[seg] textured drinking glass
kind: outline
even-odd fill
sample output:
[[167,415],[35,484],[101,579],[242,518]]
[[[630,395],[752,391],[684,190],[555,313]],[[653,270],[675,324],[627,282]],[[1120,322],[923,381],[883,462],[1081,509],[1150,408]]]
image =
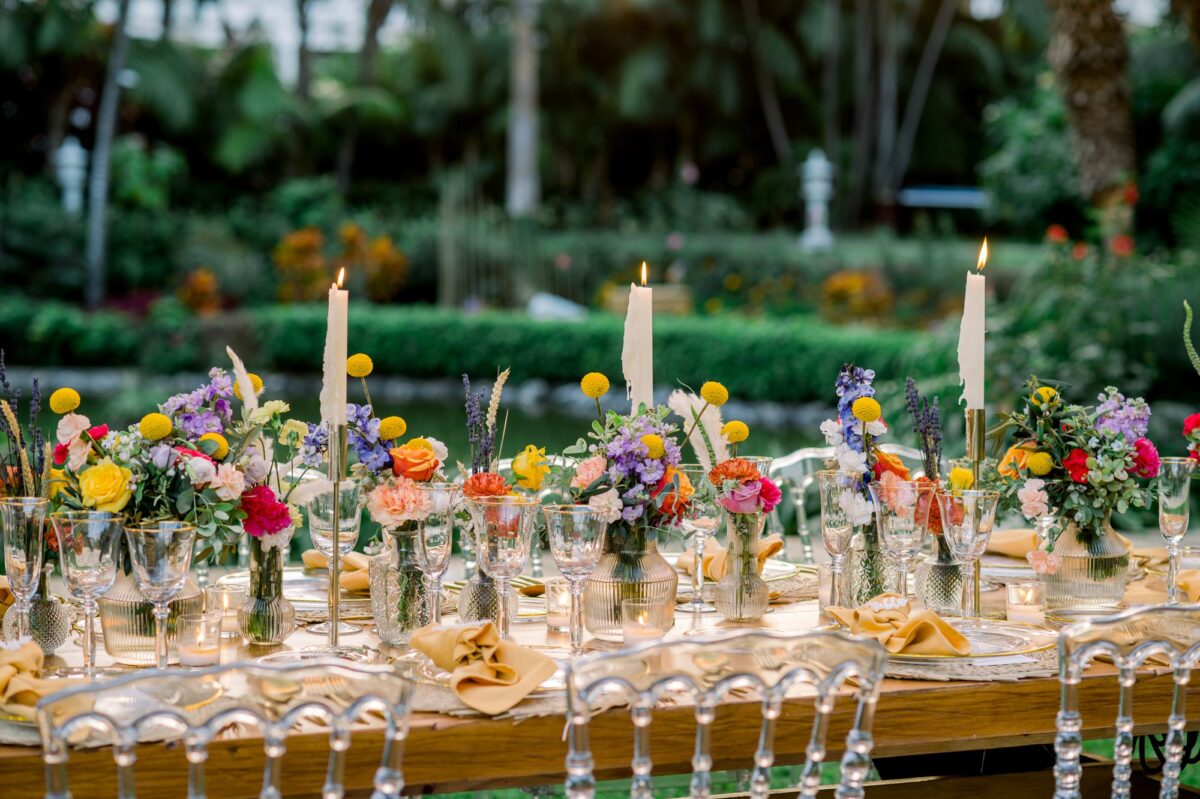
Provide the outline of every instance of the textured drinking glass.
[[1189,502],[1190,484],[1196,461],[1189,458],[1161,458],[1157,485],[1157,491],[1159,503],[1159,529],[1167,544],[1168,556],[1168,571],[1167,582],[1168,604],[1178,603],[1178,580],[1180,544],[1187,531],[1189,523]]
[[570,630],[572,654],[577,655],[582,652],[583,630],[583,612],[582,599],[584,582],[596,569],[602,552],[605,533],[608,525],[600,515],[585,505],[552,505],[544,508],[551,553],[560,572],[568,582],[570,597]]
[[51,514],[50,518],[58,543],[59,556],[65,584],[70,594],[79,600],[84,613],[85,623],[83,643],[84,670],[87,678],[94,678],[96,672],[94,626],[97,613],[97,599],[114,585],[117,573],[119,548],[121,537],[121,518],[109,512],[81,510],[71,510]]
[[471,498],[465,501],[472,520],[478,551],[480,567],[495,580],[500,598],[499,631],[502,638],[508,638],[511,621],[509,606],[512,578],[520,575],[527,560],[530,539],[539,504],[536,498],[511,495],[507,496]]
[[425,580],[430,623],[436,625],[441,624],[441,585],[443,576],[451,560],[455,516],[461,495],[461,485],[445,482],[421,484],[420,489],[428,502],[429,510],[425,519],[418,522],[417,548],[419,564]]
[[153,605],[155,624],[155,648],[157,668],[166,668],[168,664],[168,651],[166,627],[170,602],[183,588],[190,568],[196,529],[193,525],[180,521],[156,521],[125,527],[125,535],[129,546],[135,581],[139,590]]
[[848,511],[849,505],[857,491],[857,485],[861,475],[850,472],[830,470],[816,472],[820,498],[822,542],[831,559],[831,589],[829,605],[836,607],[844,605],[844,566],[851,549],[854,530]]
[[933,484],[904,481],[873,482],[868,486],[874,503],[880,541],[884,550],[898,565],[898,580],[897,593],[907,599],[909,564],[921,551],[928,534],[928,520],[935,490]]
[[693,488],[694,492],[681,519],[681,529],[692,538],[693,566],[691,573],[692,595],[689,601],[679,606],[681,610],[696,613],[715,612],[715,607],[703,599],[704,577],[702,565],[706,542],[716,528],[719,516],[717,508],[715,488],[708,479],[707,471],[700,464],[683,464],[678,470],[687,477]]
[[15,605],[18,613],[17,638],[22,639],[30,636],[29,616],[33,598],[38,588],[44,558],[45,526],[49,504],[47,499],[35,497],[13,497],[0,500],[0,534],[3,538],[5,566],[10,588],[16,599]]
[[968,618],[978,617],[979,612],[974,603],[974,565],[986,549],[993,528],[999,497],[999,492],[982,490],[965,490],[956,492],[938,491],[937,497],[940,507],[944,536],[961,568],[963,588],[963,617]]
[[[346,480],[339,485],[338,506],[335,513],[334,496],[331,482],[328,490],[312,498],[307,505],[310,537],[314,548],[330,559],[342,557],[354,549],[360,534],[362,510],[359,504],[360,486],[356,481]],[[307,627],[306,632],[316,635],[329,636],[336,598],[332,592],[338,589],[330,578],[330,599],[329,620]],[[363,630],[359,627],[339,620],[337,630],[339,636],[356,634]],[[336,517],[338,530],[335,555],[334,522]],[[327,573],[332,577],[333,571],[331,567]]]

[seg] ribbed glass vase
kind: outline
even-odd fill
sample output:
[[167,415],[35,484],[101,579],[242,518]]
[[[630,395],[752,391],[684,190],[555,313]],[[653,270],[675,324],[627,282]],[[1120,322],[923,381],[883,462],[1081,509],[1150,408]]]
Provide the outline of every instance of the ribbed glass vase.
[[674,606],[678,581],[678,573],[656,549],[656,531],[643,525],[633,525],[620,522],[610,525],[604,544],[604,552],[596,569],[586,581],[584,591],[584,619],[587,630],[594,636],[603,640],[619,642],[623,640],[621,604],[624,599],[642,599]]
[[273,645],[282,643],[296,628],[296,616],[294,606],[283,596],[283,571],[287,553],[287,545],[265,547],[259,538],[248,535],[249,559],[249,587],[246,599],[238,611],[238,627],[240,633],[247,643],[254,645]]
[[[118,575],[112,588],[97,600],[105,652],[120,664],[135,666],[154,666],[156,661],[155,652],[155,627],[151,603],[144,598],[127,570]],[[198,614],[203,612],[204,597],[195,580],[189,577],[177,597],[169,603],[170,614],[167,621],[167,639],[169,660],[178,660],[178,616],[185,614]]]
[[419,565],[415,523],[408,523],[401,529],[384,531],[389,543],[382,552],[371,559],[369,566],[370,592],[372,612],[377,632],[382,641],[390,645],[406,645],[412,632],[428,623],[429,618],[424,577]]
[[714,589],[714,605],[719,613],[729,621],[753,621],[763,617],[769,604],[769,588],[759,573],[758,558],[761,535],[766,519],[763,513],[750,514],[725,512],[728,552],[726,570]]
[[1086,527],[1071,521],[1054,542],[1053,553],[1058,556],[1059,562],[1054,575],[1042,575],[1047,609],[1072,614],[1089,615],[1111,612],[1118,608],[1124,596],[1130,559],[1128,550],[1112,528],[1110,515],[1106,515],[1101,521]]

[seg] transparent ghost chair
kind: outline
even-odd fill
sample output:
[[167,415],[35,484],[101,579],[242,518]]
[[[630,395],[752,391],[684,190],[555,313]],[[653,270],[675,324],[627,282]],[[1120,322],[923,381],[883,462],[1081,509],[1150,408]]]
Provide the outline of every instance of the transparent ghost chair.
[[[876,641],[857,639],[835,631],[786,632],[758,630],[746,630],[681,640],[652,642],[616,652],[599,653],[570,664],[566,674],[569,723],[566,792],[568,799],[590,799],[595,795],[594,760],[589,741],[589,723],[593,710],[614,704],[610,691],[628,701],[633,726],[632,799],[652,798],[650,730],[654,708],[661,698],[673,704],[693,702],[696,727],[690,790],[691,797],[708,797],[711,785],[711,728],[720,704],[747,690],[761,699],[761,721],[750,780],[750,796],[759,799],[768,795],[774,755],[776,725],[790,691],[794,701],[814,702],[815,713],[800,779],[800,797],[815,796],[819,785],[829,723],[839,693],[850,693],[856,706],[841,763],[840,799],[863,797],[863,784],[870,770],[871,726],[886,662],[886,652]],[[853,679],[857,687],[846,689],[846,682]]]
[[72,746],[110,744],[117,769],[118,799],[134,799],[136,792],[134,769],[139,741],[181,741],[188,763],[188,799],[204,799],[207,795],[205,768],[211,742],[232,731],[252,730],[261,735],[265,758],[260,799],[278,799],[281,795],[282,765],[289,735],[299,724],[329,730],[329,754],[321,797],[343,797],[346,754],[356,724],[384,728],[382,757],[372,779],[372,799],[399,799],[404,786],[401,765],[410,712],[411,684],[389,667],[322,660],[283,664],[236,663],[199,670],[153,670],[57,692],[38,702],[37,711],[45,765],[46,799],[71,799],[66,766]]
[[1055,799],[1078,799],[1081,795],[1082,718],[1078,708],[1078,692],[1083,673],[1094,657],[1104,655],[1116,665],[1119,688],[1117,716],[1115,722],[1114,762],[1111,796],[1115,798],[1131,796],[1132,760],[1134,746],[1133,693],[1137,676],[1135,671],[1153,657],[1155,665],[1169,666],[1173,673],[1174,689],[1165,744],[1160,797],[1177,797],[1186,739],[1186,693],[1192,672],[1200,656],[1200,605],[1161,605],[1136,609],[1072,625],[1063,631],[1059,640],[1061,702],[1056,721]]

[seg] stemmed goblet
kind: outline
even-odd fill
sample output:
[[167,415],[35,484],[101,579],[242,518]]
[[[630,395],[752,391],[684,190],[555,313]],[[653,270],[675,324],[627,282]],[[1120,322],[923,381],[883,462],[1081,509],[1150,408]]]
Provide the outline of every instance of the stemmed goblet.
[[68,510],[51,514],[50,519],[57,538],[59,555],[64,581],[69,592],[81,603],[85,620],[83,647],[84,673],[90,680],[96,675],[94,627],[97,610],[97,599],[111,588],[116,579],[121,536],[121,518],[109,512],[84,510]]
[[921,551],[928,534],[928,522],[935,489],[933,484],[898,480],[889,482],[871,482],[869,489],[874,503],[880,541],[885,551],[896,561],[898,568],[898,580],[897,593],[907,599],[909,564]]
[[714,488],[708,478],[707,472],[700,464],[684,464],[677,468],[691,483],[694,493],[688,501],[681,520],[681,528],[692,537],[693,565],[691,572],[692,595],[689,601],[679,606],[679,610],[700,613],[715,612],[715,607],[704,601],[703,594],[704,581],[703,560],[706,543],[717,525],[719,516]]
[[363,628],[340,621],[340,587],[334,583],[333,559],[340,559],[353,550],[358,541],[361,526],[362,510],[359,503],[360,487],[358,481],[344,480],[336,493],[337,502],[335,508],[333,485],[329,483],[329,489],[313,497],[307,505],[310,537],[314,548],[328,559],[329,589],[329,612],[327,621],[305,628],[308,633],[330,637],[330,648],[334,637],[332,631],[336,626],[337,636],[359,634]]
[[1000,496],[998,492],[985,490],[971,490],[953,491],[938,490],[937,497],[940,508],[944,537],[961,568],[963,591],[963,618],[979,618],[979,609],[975,607],[973,586],[974,564],[986,550],[994,524],[997,507]]
[[1167,544],[1168,558],[1167,592],[1169,604],[1177,604],[1179,591],[1177,584],[1180,555],[1180,544],[1187,531],[1189,523],[1189,499],[1191,478],[1197,462],[1189,458],[1161,458],[1157,485],[1159,507],[1159,529]]
[[461,495],[461,485],[441,481],[418,486],[428,502],[428,515],[418,523],[417,545],[419,564],[425,578],[430,624],[436,625],[441,623],[441,591],[442,579],[451,559],[455,516],[458,502]]
[[845,599],[844,570],[846,559],[850,552],[855,527],[850,518],[849,506],[858,490],[857,485],[861,475],[852,472],[828,470],[816,472],[820,501],[822,542],[831,559],[831,593],[829,605],[835,607],[844,605]]
[[5,567],[10,589],[16,598],[15,607],[18,614],[18,640],[30,637],[30,614],[33,597],[37,591],[42,571],[45,540],[45,526],[49,503],[47,499],[36,497],[13,497],[0,500],[0,533],[3,537]]
[[497,623],[501,638],[509,638],[511,621],[509,610],[512,578],[520,575],[527,561],[530,539],[539,502],[536,498],[515,495],[470,498],[466,502],[472,521],[481,569],[495,580],[500,599]]
[[125,535],[129,546],[135,581],[139,590],[152,603],[155,622],[155,647],[157,668],[164,669],[168,664],[168,650],[166,625],[169,614],[169,603],[183,588],[191,564],[196,528],[190,523],[173,520],[160,520],[125,527]]
[[572,656],[582,652],[583,630],[583,618],[582,595],[584,582],[594,571],[598,565],[608,524],[600,514],[585,505],[550,505],[543,509],[546,520],[551,552],[560,572],[567,581],[570,594],[570,631]]

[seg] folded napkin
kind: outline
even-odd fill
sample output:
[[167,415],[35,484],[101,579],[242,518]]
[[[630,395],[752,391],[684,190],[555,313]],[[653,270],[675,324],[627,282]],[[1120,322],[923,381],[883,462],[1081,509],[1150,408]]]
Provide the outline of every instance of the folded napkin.
[[[53,693],[84,684],[86,680],[80,679],[47,680],[40,677],[44,661],[42,650],[33,641],[27,641],[18,647],[9,648],[0,644],[0,713],[29,720],[35,720],[35,706],[39,700]],[[81,698],[79,710],[83,710],[87,700]]]
[[[1015,558],[1024,559],[1029,552],[1037,549],[1039,542],[1037,530],[1027,529],[996,530],[991,534],[986,552]],[[1123,542],[1128,550],[1133,551],[1133,543],[1126,537],[1117,532],[1117,537]]]
[[1166,547],[1138,547],[1132,550],[1133,556],[1143,559],[1145,565],[1149,567],[1163,566],[1167,564],[1169,560],[1169,556]]
[[[727,548],[723,547],[716,539],[710,538],[706,542],[701,562],[705,579],[719,581],[726,573],[728,568],[729,554]],[[783,538],[778,534],[771,534],[762,538],[758,543],[758,570],[761,575],[766,560],[784,549]],[[676,566],[686,574],[691,575],[694,562],[693,550],[689,547],[684,549],[677,559]]]
[[[343,590],[361,592],[369,590],[369,557],[359,552],[351,552],[341,557],[341,566],[339,574],[339,585]],[[316,550],[308,550],[302,553],[302,561],[307,568],[316,569],[328,569],[328,557]]]
[[8,608],[14,604],[15,600],[15,596],[9,587],[7,577],[0,575],[0,618],[3,618]]
[[501,638],[493,622],[482,623],[448,626],[428,626],[414,632],[410,640],[411,646],[426,655],[440,668],[451,673],[450,688],[465,705],[489,715],[494,715],[508,711],[555,673],[555,662],[541,653]]
[[960,656],[971,654],[971,646],[967,639],[930,609],[913,610],[910,601],[896,594],[886,593],[874,598],[857,609],[831,607],[826,609],[852,633],[877,639],[891,654],[910,654]]
[[1200,569],[1183,569],[1178,573],[1176,581],[1177,586],[1184,591],[1188,598],[1188,602],[1196,602],[1200,601]]

